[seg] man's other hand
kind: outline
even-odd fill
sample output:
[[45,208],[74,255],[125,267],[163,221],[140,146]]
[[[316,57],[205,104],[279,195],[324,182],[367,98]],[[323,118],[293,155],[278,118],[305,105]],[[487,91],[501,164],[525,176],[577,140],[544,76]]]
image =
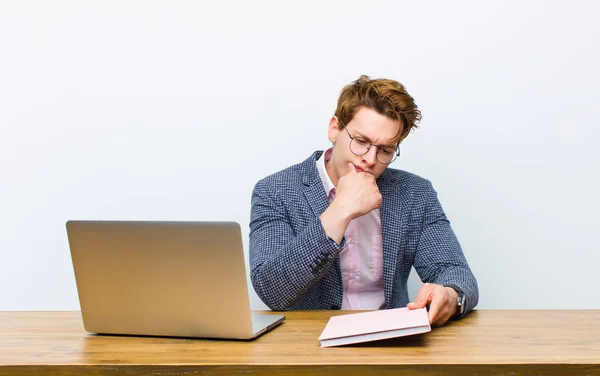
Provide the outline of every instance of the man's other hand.
[[436,326],[440,326],[447,322],[456,312],[457,308],[458,294],[453,288],[431,283],[425,283],[421,288],[415,300],[406,306],[410,309],[416,309],[425,307],[429,305],[428,317],[431,325]]

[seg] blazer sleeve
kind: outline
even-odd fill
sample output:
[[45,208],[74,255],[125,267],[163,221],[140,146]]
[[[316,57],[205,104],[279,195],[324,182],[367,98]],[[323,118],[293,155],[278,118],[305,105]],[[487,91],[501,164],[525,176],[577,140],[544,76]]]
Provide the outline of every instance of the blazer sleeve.
[[463,316],[472,310],[478,303],[479,295],[477,282],[470,268],[454,233],[438,199],[437,194],[430,182],[426,181],[424,200],[425,208],[421,225],[421,232],[415,256],[414,266],[422,281],[452,287],[463,292],[466,298]]
[[345,240],[339,245],[327,236],[319,218],[313,216],[303,228],[293,228],[291,215],[283,202],[268,182],[262,179],[255,187],[252,194],[249,242],[250,270],[252,284],[257,294],[268,307],[274,310],[286,310],[302,298],[309,288],[322,279],[328,269],[334,265],[336,259],[344,246]]

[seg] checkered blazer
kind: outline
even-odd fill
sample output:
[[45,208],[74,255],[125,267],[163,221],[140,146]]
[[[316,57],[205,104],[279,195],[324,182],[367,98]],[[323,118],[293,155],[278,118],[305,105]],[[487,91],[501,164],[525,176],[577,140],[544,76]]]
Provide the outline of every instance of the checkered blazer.
[[[329,203],[315,164],[322,151],[317,151],[305,161],[269,176],[259,181],[253,189],[250,228],[250,270],[253,287],[263,302],[273,310],[318,310],[341,309],[343,290],[339,254],[345,245],[345,238],[339,246],[326,235],[319,217],[328,207]],[[423,281],[457,288],[466,294],[466,307],[465,314],[474,308],[478,301],[478,286],[430,182],[413,174],[388,167],[376,181],[382,195],[381,216],[383,244],[383,283],[386,308],[404,307],[409,301],[407,282],[412,265]]]

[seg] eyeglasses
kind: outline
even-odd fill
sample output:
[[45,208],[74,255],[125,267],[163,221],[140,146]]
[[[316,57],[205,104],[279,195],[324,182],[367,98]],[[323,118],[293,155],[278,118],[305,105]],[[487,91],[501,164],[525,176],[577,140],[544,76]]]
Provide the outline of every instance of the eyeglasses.
[[387,146],[374,145],[365,139],[361,137],[352,137],[350,133],[344,123],[339,119],[351,140],[349,146],[351,152],[357,156],[361,156],[367,154],[372,147],[377,147],[376,158],[378,162],[382,164],[387,165],[391,163],[400,155],[399,146],[395,148]]

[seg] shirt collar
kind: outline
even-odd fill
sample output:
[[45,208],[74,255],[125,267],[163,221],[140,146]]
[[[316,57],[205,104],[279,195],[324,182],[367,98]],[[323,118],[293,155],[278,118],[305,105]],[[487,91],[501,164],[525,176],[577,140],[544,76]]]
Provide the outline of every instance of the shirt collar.
[[316,160],[316,167],[320,178],[327,196],[329,199],[332,189],[335,193],[335,187],[330,178],[326,169],[326,164],[331,157],[332,150],[331,148],[322,153],[320,158]]

